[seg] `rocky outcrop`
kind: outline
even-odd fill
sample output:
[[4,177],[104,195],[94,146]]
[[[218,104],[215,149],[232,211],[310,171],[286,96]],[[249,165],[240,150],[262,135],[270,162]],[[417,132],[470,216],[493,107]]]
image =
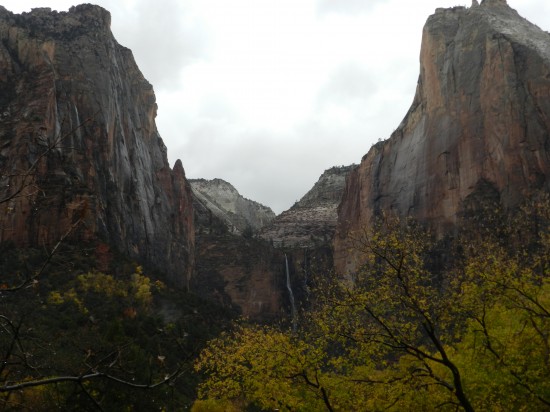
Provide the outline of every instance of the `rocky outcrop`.
[[275,220],[261,230],[260,237],[271,242],[275,247],[288,247],[292,248],[313,247],[330,244],[336,227],[337,217],[337,208],[344,190],[346,177],[357,165],[334,167],[325,171],[310,191],[288,210],[277,216]]
[[194,235],[191,190],[179,160],[172,170],[167,163],[166,149],[156,129],[155,120],[157,109],[153,89],[140,72],[130,51],[117,43],[110,30],[110,14],[100,7],[87,4],[73,7],[67,12],[60,13],[42,8],[16,16],[0,6],[0,179],[0,241],[10,240],[19,245],[52,245],[69,233],[77,239],[101,239],[110,243],[127,255],[167,273],[173,283],[186,285],[192,272],[194,256]]
[[550,191],[550,35],[524,19],[503,0],[485,0],[471,8],[438,9],[428,20],[424,28],[420,60],[420,76],[413,104],[403,121],[389,139],[374,146],[362,160],[361,164],[349,177],[339,212],[338,230],[335,239],[335,263],[339,272],[344,273],[356,268],[355,255],[349,252],[352,234],[371,222],[373,217],[383,211],[401,216],[411,216],[429,225],[440,235],[455,228],[466,201],[479,191],[492,190],[504,208],[511,208],[532,191]]
[[247,231],[256,232],[275,218],[275,214],[270,208],[251,200],[245,198],[229,183],[221,179],[206,180],[204,179],[195,179],[190,181],[194,196],[201,203],[218,218],[223,221],[232,233],[242,234]]

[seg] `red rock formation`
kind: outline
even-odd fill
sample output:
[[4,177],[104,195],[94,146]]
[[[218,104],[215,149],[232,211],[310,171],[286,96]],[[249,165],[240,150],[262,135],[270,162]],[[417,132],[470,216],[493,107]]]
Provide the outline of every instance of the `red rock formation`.
[[497,193],[504,207],[512,207],[532,191],[550,191],[550,35],[521,17],[502,0],[486,0],[471,8],[438,9],[428,20],[424,28],[420,60],[420,75],[414,101],[402,123],[387,141],[375,145],[363,159],[361,165],[350,176],[339,211],[339,222],[335,243],[335,263],[340,274],[356,268],[355,255],[350,250],[350,243],[354,233],[369,223],[378,212],[385,211],[402,216],[411,216],[430,225],[441,235],[456,224],[465,201],[477,191],[489,188]]
[[[227,217],[228,209],[220,210],[224,204],[223,200],[240,198],[239,193],[233,194],[234,188],[227,183],[199,181],[215,189],[208,192],[209,196],[194,196],[195,230],[197,265],[191,283],[191,290],[197,294],[232,309],[246,317],[258,321],[268,321],[280,318],[283,312],[284,258],[282,254],[274,250],[267,242],[254,238],[251,233],[245,232],[245,237],[235,228],[236,216]],[[218,185],[223,195],[216,198]],[[228,197],[226,191],[227,187],[231,192]],[[264,206],[259,209],[263,216]],[[242,210],[247,211],[251,209],[246,207]]]
[[156,129],[155,120],[157,108],[152,87],[141,74],[130,51],[117,43],[110,30],[110,14],[98,6],[80,5],[65,13],[52,12],[48,9],[37,9],[17,16],[0,6],[0,203],[0,241],[11,240],[20,246],[54,244],[78,221],[75,235],[82,239],[101,238],[132,257],[166,272],[174,283],[182,285],[188,282],[193,266],[194,235],[191,192],[180,161],[171,171],[167,161],[166,149]]

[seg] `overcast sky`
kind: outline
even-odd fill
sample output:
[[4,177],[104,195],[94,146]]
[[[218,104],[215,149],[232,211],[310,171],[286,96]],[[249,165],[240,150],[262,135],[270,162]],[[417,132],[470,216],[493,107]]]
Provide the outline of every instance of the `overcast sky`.
[[[333,166],[359,163],[361,158],[378,139],[386,139],[399,124],[412,102],[419,71],[418,59],[423,24],[436,8],[472,4],[468,0],[95,0],[112,13],[112,30],[119,43],[131,49],[141,70],[154,87],[159,107],[157,125],[168,150],[169,161],[182,160],[188,178],[221,178],[230,182],[245,196],[269,206],[277,213],[287,209],[310,189],[324,170]],[[545,30],[550,31],[550,0],[508,0],[510,6]],[[28,11],[35,7],[50,7],[61,12],[78,3],[73,0],[1,0],[0,4],[14,12]]]

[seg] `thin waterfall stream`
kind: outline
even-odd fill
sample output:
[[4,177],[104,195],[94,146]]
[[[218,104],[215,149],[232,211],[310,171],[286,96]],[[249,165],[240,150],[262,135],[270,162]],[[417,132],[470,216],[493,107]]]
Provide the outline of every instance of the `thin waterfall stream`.
[[286,276],[286,286],[289,294],[289,298],[291,306],[291,310],[292,328],[294,332],[297,330],[297,314],[294,295],[293,292],[290,277],[290,275],[288,259],[287,255],[285,253]]

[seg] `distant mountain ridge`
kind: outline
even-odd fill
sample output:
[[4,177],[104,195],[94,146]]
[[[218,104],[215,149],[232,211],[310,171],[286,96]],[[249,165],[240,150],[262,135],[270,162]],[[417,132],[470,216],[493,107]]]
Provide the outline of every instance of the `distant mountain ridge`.
[[336,227],[337,217],[337,209],[343,193],[347,177],[357,165],[333,167],[325,171],[311,189],[297,202],[288,210],[282,213],[260,231],[260,237],[271,242],[277,247],[314,247],[331,242]]
[[216,216],[224,222],[225,222],[231,232],[241,234],[247,230],[256,232],[269,223],[275,218],[275,214],[270,208],[259,203],[245,198],[229,183],[221,179],[214,179],[210,180],[202,179],[191,179],[190,182],[194,196]]

